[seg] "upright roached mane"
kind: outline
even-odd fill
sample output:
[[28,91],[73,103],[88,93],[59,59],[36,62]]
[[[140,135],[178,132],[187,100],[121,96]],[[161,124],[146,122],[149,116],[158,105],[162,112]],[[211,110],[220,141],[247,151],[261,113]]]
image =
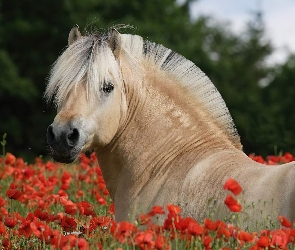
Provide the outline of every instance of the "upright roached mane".
[[[238,149],[242,149],[239,136],[231,116],[222,97],[214,85],[210,80],[194,63],[164,46],[144,40],[140,36],[127,34],[121,34],[122,46],[122,50],[129,55],[130,60],[134,60],[133,64],[140,63],[145,57],[152,61],[160,68],[171,73],[179,79],[179,83],[186,89],[195,96],[196,100],[205,107],[210,115]],[[75,85],[84,80],[88,90],[88,95],[93,94],[99,95],[102,83],[109,80],[108,78],[109,74],[119,84],[122,78],[118,64],[115,64],[113,60],[108,60],[114,56],[108,48],[110,35],[100,34],[95,33],[89,36],[84,36],[69,47],[59,58],[55,63],[51,71],[48,85],[45,92],[45,96],[48,101],[55,97],[55,102],[57,106],[65,99],[70,90],[76,86]]]

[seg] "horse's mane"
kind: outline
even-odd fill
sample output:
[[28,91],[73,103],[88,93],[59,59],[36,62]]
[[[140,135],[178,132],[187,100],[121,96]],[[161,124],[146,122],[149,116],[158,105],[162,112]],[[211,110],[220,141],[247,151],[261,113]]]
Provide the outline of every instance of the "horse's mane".
[[154,43],[147,40],[143,40],[142,37],[134,35],[126,35],[121,35],[123,44],[123,48],[133,55],[137,58],[144,57],[149,60],[151,60],[163,70],[168,71],[176,77],[181,85],[186,89],[208,110],[208,114],[215,120],[218,125],[226,134],[232,142],[238,149],[242,148],[237,130],[227,107],[221,95],[209,78],[192,62],[181,55],[159,44]]
[[[217,125],[221,128],[232,142],[235,147],[242,149],[240,138],[228,109],[222,97],[214,85],[210,80],[194,63],[160,44],[150,42],[137,35],[121,34],[122,50],[137,61],[146,59],[154,62],[162,70],[168,71],[178,79],[180,84],[192,94],[208,111],[207,113],[215,120]],[[55,63],[51,71],[49,82],[46,89],[45,96],[49,101],[55,95],[55,102],[58,106],[65,98],[68,93],[76,84],[82,80],[86,81],[88,90],[94,93],[99,94],[102,83],[111,75],[114,80],[120,82],[121,77],[118,64],[114,64],[114,57],[108,46],[108,35],[103,35],[93,34],[89,36],[84,36],[68,48],[59,58]],[[101,84],[90,84],[98,81]],[[102,67],[97,67],[100,65],[105,65]]]

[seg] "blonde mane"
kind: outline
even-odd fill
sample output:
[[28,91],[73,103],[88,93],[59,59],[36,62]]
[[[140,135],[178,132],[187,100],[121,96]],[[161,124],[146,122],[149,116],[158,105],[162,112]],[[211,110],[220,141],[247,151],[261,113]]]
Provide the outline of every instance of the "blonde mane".
[[[111,80],[119,84],[123,81],[119,65],[108,45],[109,35],[102,35],[94,34],[89,36],[84,36],[68,48],[58,59],[55,63],[51,71],[49,81],[45,93],[46,100],[51,100],[54,96],[54,102],[58,105],[65,99],[70,90],[80,82],[85,81],[89,93],[99,95],[103,82]],[[191,61],[159,44],[153,43],[145,40],[141,37],[136,35],[121,34],[122,51],[130,58],[138,62],[145,59],[149,60],[163,70],[168,71],[178,79],[181,85],[191,93],[204,107],[232,142],[235,147],[242,149],[240,138],[228,109],[222,97],[214,85],[206,75]]]

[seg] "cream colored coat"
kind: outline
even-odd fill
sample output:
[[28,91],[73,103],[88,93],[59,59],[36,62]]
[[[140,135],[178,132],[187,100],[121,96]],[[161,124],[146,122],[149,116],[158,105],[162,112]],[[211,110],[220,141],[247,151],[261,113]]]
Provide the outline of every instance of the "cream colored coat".
[[[115,217],[117,221],[134,220],[139,214],[148,212],[154,205],[178,204],[182,207],[183,215],[201,219],[208,214],[208,202],[214,200],[217,209],[216,217],[222,219],[230,212],[223,202],[228,192],[222,189],[225,182],[230,176],[235,179],[242,185],[243,193],[239,199],[243,206],[242,219],[245,226],[263,222],[268,215],[276,222],[278,215],[283,215],[290,219],[295,219],[295,200],[293,179],[295,175],[294,163],[273,167],[262,165],[251,160],[243,153],[240,140],[224,101],[207,76],[191,62],[160,45],[144,41],[140,36],[123,35],[114,30],[106,36],[96,34],[83,37],[75,26],[69,35],[69,47],[54,65],[45,95],[49,99],[54,97],[58,108],[58,113],[48,131],[48,139],[53,151],[53,157],[59,161],[68,162],[76,158],[80,152],[92,149],[96,152],[106,185],[115,204]],[[106,84],[110,84],[115,88],[110,92],[104,91]]]

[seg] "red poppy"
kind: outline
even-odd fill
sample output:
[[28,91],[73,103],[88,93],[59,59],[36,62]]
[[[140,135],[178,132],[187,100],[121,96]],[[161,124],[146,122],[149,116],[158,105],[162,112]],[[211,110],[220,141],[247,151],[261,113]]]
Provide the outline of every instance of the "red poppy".
[[90,155],[90,160],[91,158],[92,162],[97,162],[97,158],[95,152],[92,152]]
[[65,216],[61,219],[61,225],[64,230],[65,231],[67,232],[75,230],[77,226],[77,224],[75,220],[75,219]]
[[269,238],[266,236],[261,236],[257,242],[257,245],[260,247],[268,247],[269,245]]
[[43,212],[40,208],[37,208],[34,213],[34,215],[38,218],[43,221],[48,221],[49,219],[50,218],[48,213],[47,212]]
[[248,156],[250,156],[248,157],[255,161],[260,163],[265,164],[265,161],[262,156],[257,156],[253,154],[249,154]]
[[99,216],[91,218],[89,225],[89,233],[91,233],[93,231],[98,227],[103,226],[109,226],[112,220],[111,221],[111,217],[102,216]]
[[165,249],[165,250],[169,250],[171,249],[167,239],[164,235],[159,235],[159,233],[156,237],[155,244],[155,248],[160,250]]
[[43,242],[45,241],[46,244],[49,244],[51,240],[51,238],[53,234],[53,232],[51,228],[45,224],[41,222],[36,219],[30,223],[30,226],[33,234]]
[[69,214],[70,215],[75,215],[77,211],[77,206],[74,204],[68,204],[70,205],[65,205],[64,207],[65,213]]
[[289,220],[283,216],[278,216],[278,220],[279,220],[282,226],[289,228],[293,227],[292,226],[291,222]]
[[285,162],[289,162],[294,161],[294,157],[291,153],[287,152],[285,152],[283,156],[285,160]]
[[114,223],[111,228],[111,232],[115,238],[117,238],[120,243],[126,242],[127,239],[134,235],[134,234],[137,230],[136,226],[131,223],[127,222],[119,222],[118,224]]
[[209,230],[215,231],[217,229],[218,225],[217,223],[212,221],[212,220],[205,218],[204,221],[204,226]]
[[14,228],[15,226],[18,222],[17,220],[11,217],[6,217],[4,223],[6,226],[10,228]]
[[282,230],[275,230],[271,232],[271,236],[272,234],[270,245],[274,247],[278,247],[283,248],[288,244],[288,235]]
[[22,196],[22,192],[16,189],[8,189],[6,193],[6,197],[7,195],[10,199],[19,200],[20,200]]
[[190,217],[186,217],[188,218],[181,218],[179,223],[178,224],[182,232],[188,233],[190,235],[194,235],[194,236],[202,234],[204,230],[203,227],[192,218]]
[[79,158],[80,162],[88,165],[92,162],[91,161],[85,154],[80,154]]
[[33,219],[27,217],[24,221],[21,222],[21,223],[18,230],[19,234],[25,236],[27,238],[31,236],[32,234],[32,230],[30,225],[32,220]]
[[85,201],[81,201],[83,202],[78,202],[77,204],[78,210],[79,208],[80,213],[86,216],[91,216],[89,215],[95,216],[95,213],[92,206],[87,202]]
[[145,214],[142,214],[140,215],[138,221],[139,219],[139,224],[144,225],[149,224],[147,223],[151,222],[151,220],[150,216]]
[[244,231],[240,231],[241,232],[238,232],[236,237],[238,237],[236,238],[242,241],[249,242],[254,242],[254,238],[252,234],[249,233]]
[[110,204],[109,208],[107,213],[110,214],[114,214],[115,212],[115,207],[113,202],[112,204]]
[[242,189],[238,182],[232,178],[229,178],[224,185],[224,189],[226,189],[230,191],[235,195],[239,195],[242,191]]
[[165,214],[165,213],[162,206],[154,206],[150,212],[147,214],[151,216],[155,216],[157,214]]
[[148,230],[144,232],[138,232],[135,237],[134,240],[136,245],[140,247],[142,249],[146,250],[150,249],[154,249],[155,243],[153,239],[154,237],[154,232],[150,230]]
[[88,250],[89,248],[89,243],[83,238],[78,238],[77,240],[77,244],[73,245],[73,247],[77,246],[79,250]]
[[6,205],[7,203],[5,199],[1,197],[0,198],[0,207],[2,207]]
[[207,250],[207,248],[210,249],[210,245],[212,241],[212,237],[209,235],[208,235],[204,237],[203,242],[204,245]]
[[7,238],[3,238],[2,241],[2,245],[3,249],[12,249],[12,245],[11,241]]
[[227,238],[231,236],[231,235],[230,231],[225,227],[227,226],[222,226],[224,225],[220,224],[217,230],[217,233],[219,237],[222,236],[226,237]]
[[166,206],[168,207],[167,208],[168,210],[170,215],[179,215],[181,211],[181,208],[179,206],[170,204]]
[[4,222],[0,221],[0,235],[5,235],[6,233],[6,228],[3,223]]
[[270,165],[278,165],[280,160],[279,157],[273,155],[269,155],[268,157],[267,155],[267,164]]
[[13,165],[16,161],[16,157],[12,154],[11,153],[7,153],[5,159],[5,164],[9,165]]
[[224,202],[232,212],[240,212],[242,210],[242,206],[230,195],[228,195],[225,200]]
[[61,188],[62,190],[66,190],[69,189],[71,180],[72,178],[69,172],[65,171],[66,172],[63,172],[61,179],[62,183]]
[[98,193],[96,193],[95,196],[96,200],[102,205],[107,205],[107,201],[104,199],[106,198],[104,198]]

